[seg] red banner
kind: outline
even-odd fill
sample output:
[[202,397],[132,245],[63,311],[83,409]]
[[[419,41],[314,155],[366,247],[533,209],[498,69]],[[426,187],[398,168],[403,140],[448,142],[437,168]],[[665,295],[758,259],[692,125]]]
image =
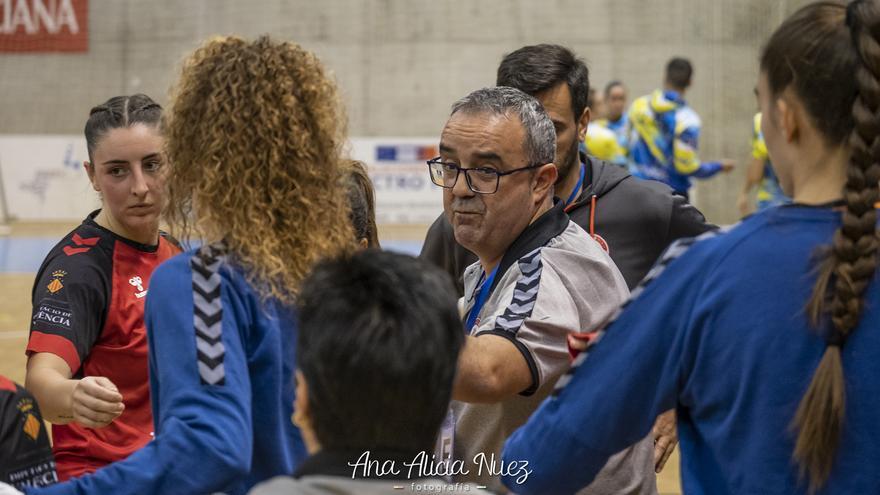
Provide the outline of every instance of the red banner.
[[0,0],[0,52],[88,52],[88,0]]

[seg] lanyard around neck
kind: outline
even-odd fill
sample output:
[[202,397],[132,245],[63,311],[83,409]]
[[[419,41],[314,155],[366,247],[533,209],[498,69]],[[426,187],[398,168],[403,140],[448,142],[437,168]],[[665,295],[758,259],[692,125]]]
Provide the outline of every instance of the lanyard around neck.
[[487,299],[499,267],[497,265],[487,277],[485,275],[485,271],[481,274],[482,283],[478,288],[478,293],[474,305],[469,312],[465,327],[465,331],[469,333],[475,324],[478,316]]
[[585,177],[585,165],[581,162],[580,170],[580,174],[579,179],[567,200],[565,201],[564,206],[569,206],[576,198],[583,184]]

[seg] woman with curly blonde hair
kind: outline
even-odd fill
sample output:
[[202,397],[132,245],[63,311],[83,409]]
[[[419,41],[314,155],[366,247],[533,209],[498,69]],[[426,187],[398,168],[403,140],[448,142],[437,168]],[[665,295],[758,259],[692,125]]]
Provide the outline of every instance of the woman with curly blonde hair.
[[166,219],[185,239],[197,234],[204,244],[165,263],[153,273],[146,309],[155,440],[123,462],[54,488],[60,493],[244,493],[259,481],[293,472],[306,453],[299,431],[291,424],[294,399],[294,349],[297,327],[292,304],[300,282],[319,257],[344,253],[354,247],[339,150],[344,134],[342,114],[335,86],[315,56],[293,43],[276,42],[264,37],[252,42],[230,37],[208,41],[188,58],[173,94],[164,129],[169,166]]

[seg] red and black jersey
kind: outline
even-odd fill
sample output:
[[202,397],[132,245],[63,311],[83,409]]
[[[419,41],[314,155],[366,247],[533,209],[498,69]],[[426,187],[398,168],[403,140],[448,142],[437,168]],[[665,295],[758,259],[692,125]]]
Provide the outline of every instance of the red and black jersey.
[[125,458],[150,440],[153,428],[149,391],[146,331],[143,314],[151,273],[161,263],[181,251],[176,243],[162,234],[157,245],[143,245],[121,237],[94,223],[97,210],[53,248],[40,267],[32,293],[33,311],[27,353],[47,352],[56,354],[67,363],[74,377],[103,376],[112,381],[122,394],[125,410],[121,416],[104,428],[90,429],[75,423],[53,426],[52,430],[58,473],[61,480],[91,472],[105,465]]
[[0,481],[22,490],[26,487],[35,487],[51,485],[57,482],[56,470],[48,435],[36,402],[29,392],[0,374],[0,448]]

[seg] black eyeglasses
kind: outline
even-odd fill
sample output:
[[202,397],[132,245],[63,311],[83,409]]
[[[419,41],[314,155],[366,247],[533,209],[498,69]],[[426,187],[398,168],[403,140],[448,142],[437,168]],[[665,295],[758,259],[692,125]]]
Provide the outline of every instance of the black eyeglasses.
[[460,172],[464,172],[467,185],[472,192],[480,194],[494,194],[497,190],[501,177],[526,170],[539,168],[547,164],[535,164],[503,172],[488,167],[463,168],[453,163],[442,162],[440,156],[427,161],[432,182],[436,185],[445,188],[454,188]]

